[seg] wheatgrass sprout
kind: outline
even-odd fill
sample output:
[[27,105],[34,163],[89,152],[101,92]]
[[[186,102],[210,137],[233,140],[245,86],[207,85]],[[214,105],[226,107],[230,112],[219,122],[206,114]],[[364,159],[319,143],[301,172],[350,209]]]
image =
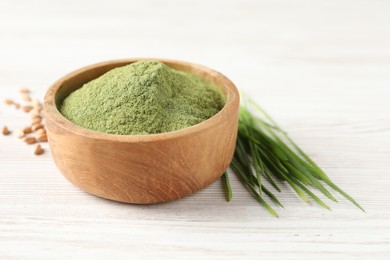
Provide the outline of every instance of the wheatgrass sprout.
[[[336,198],[332,194],[329,188],[339,193],[363,211],[364,210],[355,200],[333,183],[318,165],[295,143],[291,139],[275,122],[263,109],[251,100],[247,100],[240,108],[238,134],[234,156],[230,166],[233,171],[245,185],[254,198],[274,216],[278,217],[276,211],[268,204],[264,198],[265,195],[278,206],[283,207],[281,203],[273,193],[262,184],[267,181],[277,192],[281,192],[280,183],[287,183],[305,203],[311,199],[326,209],[331,209],[328,205],[311,191],[314,188],[331,200],[337,202]],[[223,177],[228,201],[232,200],[232,190],[230,186],[228,174],[226,172]]]

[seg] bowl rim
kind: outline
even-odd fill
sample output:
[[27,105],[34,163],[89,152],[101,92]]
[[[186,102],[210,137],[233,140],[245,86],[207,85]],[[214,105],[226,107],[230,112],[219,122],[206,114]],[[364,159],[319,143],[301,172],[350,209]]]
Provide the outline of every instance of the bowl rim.
[[[233,82],[221,73],[217,71],[204,66],[184,61],[161,58],[130,58],[126,59],[119,59],[100,62],[85,66],[75,70],[67,74],[56,81],[50,86],[45,95],[44,100],[45,117],[53,121],[58,126],[65,130],[84,137],[103,140],[123,142],[145,142],[162,141],[189,135],[200,133],[220,123],[229,118],[229,114],[236,112],[239,108],[240,96],[238,91]],[[194,68],[216,79],[218,87],[226,89],[226,101],[224,106],[218,113],[207,119],[195,125],[173,131],[161,133],[153,134],[127,135],[111,134],[100,132],[82,127],[64,117],[59,110],[56,104],[55,98],[57,93],[64,83],[78,75],[102,67],[112,65],[118,67],[133,63],[140,60],[157,60],[162,62],[169,66],[169,64],[174,64],[187,67],[191,69]],[[50,132],[49,126],[47,131]]]

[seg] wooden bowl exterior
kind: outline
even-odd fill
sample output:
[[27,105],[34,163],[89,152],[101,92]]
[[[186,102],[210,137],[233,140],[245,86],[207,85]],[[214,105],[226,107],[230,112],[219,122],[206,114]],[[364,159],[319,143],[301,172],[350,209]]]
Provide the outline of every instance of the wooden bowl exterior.
[[204,188],[219,178],[228,167],[233,155],[236,141],[238,122],[239,94],[233,83],[220,73],[201,66],[179,61],[158,59],[173,68],[199,75],[213,82],[223,90],[227,98],[226,104],[221,111],[209,119],[197,125],[173,132],[149,135],[112,135],[97,132],[83,128],[71,122],[62,116],[57,107],[64,97],[87,82],[96,78],[113,68],[132,63],[141,59],[128,59],[101,63],[82,68],[65,76],[52,85],[47,92],[44,102],[49,143],[55,163],[65,177],[74,184],[89,193],[105,198],[122,202],[141,204],[155,203],[175,200]]

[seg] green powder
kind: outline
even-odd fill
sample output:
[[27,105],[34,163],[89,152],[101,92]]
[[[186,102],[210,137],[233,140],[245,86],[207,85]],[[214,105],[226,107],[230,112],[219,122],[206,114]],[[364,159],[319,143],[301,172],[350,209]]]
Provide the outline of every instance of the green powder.
[[197,124],[211,117],[221,110],[226,100],[220,91],[210,83],[195,75],[175,70],[158,61],[148,61],[144,60],[111,70],[100,77],[87,83],[64,99],[60,108],[61,113],[68,119],[76,124],[89,129],[104,133],[126,135],[163,133],[177,130]]

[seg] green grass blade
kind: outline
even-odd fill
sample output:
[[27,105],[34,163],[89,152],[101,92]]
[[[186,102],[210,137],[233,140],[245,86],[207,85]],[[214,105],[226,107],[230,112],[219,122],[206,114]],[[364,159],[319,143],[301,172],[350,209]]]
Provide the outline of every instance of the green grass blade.
[[330,207],[326,204],[320,199],[312,192],[305,186],[301,183],[300,182],[296,182],[299,187],[300,185],[300,188],[306,192],[311,198],[313,198],[314,201],[321,206],[329,210],[330,210]]
[[253,196],[259,203],[267,209],[270,214],[276,217],[280,217],[278,215],[272,207],[256,192],[256,190],[247,178],[243,172],[239,167],[237,164],[237,162],[233,159],[232,164],[231,162],[231,167],[233,170],[240,178],[242,180]]
[[224,183],[226,198],[226,199],[229,203],[231,201],[233,196],[228,174],[229,173],[225,172],[222,177],[223,183]]
[[266,187],[262,186],[262,189],[267,196],[269,196],[275,203],[276,204],[280,206],[280,207],[284,207],[283,206],[274,194],[267,189]]
[[[262,191],[277,205],[282,206],[274,194],[264,187],[264,181],[269,182],[279,193],[281,190],[274,180],[275,178],[282,182],[287,182],[303,201],[308,202],[310,197],[322,207],[329,209],[330,208],[309,189],[313,187],[330,199],[337,202],[336,198],[333,196],[328,187],[339,193],[359,208],[364,211],[364,210],[355,200],[333,183],[320,167],[298,146],[260,106],[251,100],[247,103],[248,107],[244,106],[240,106],[238,133],[237,142],[234,156],[231,166],[234,172],[244,184],[255,199],[269,211],[272,215],[277,216],[276,212],[267,203],[262,196]],[[260,114],[258,116],[251,112],[250,108],[254,108]]]
[[258,155],[256,150],[254,147],[252,142],[249,142],[253,164],[256,174],[257,183],[259,188],[259,193],[261,196],[262,192],[261,185],[262,187],[261,180],[261,173],[259,159],[259,155]]
[[357,207],[363,211],[364,213],[365,211],[361,205],[357,203],[354,199],[341,189],[338,186],[328,179],[329,180],[324,180],[324,182],[347,199]]

